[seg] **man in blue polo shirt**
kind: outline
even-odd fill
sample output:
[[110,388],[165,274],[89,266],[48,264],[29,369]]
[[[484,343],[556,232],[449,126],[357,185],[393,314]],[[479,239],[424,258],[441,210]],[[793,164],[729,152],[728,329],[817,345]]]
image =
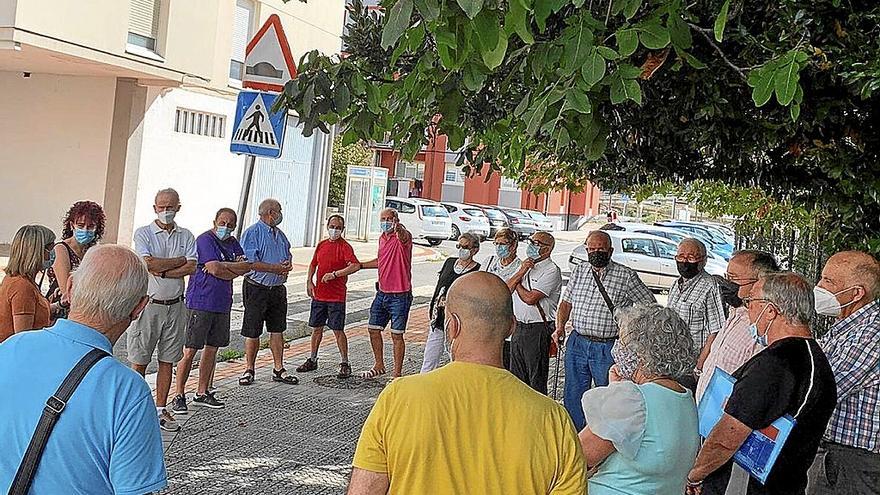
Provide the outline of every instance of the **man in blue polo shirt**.
[[243,287],[244,318],[241,334],[245,339],[245,353],[247,368],[239,380],[239,385],[249,385],[253,383],[256,357],[264,324],[270,336],[269,345],[273,357],[274,365],[272,377],[273,381],[289,384],[298,384],[298,379],[287,372],[283,365],[283,333],[286,329],[287,305],[287,295],[285,283],[292,266],[291,246],[283,231],[278,226],[283,218],[281,205],[276,199],[265,199],[260,203],[258,211],[260,220],[243,232],[241,243],[246,257],[252,264],[252,271],[245,276]]
[[138,373],[128,368],[112,356],[112,347],[147,305],[148,272],[144,263],[131,249],[114,245],[99,245],[90,249],[68,283],[70,298],[69,320],[62,319],[49,329],[18,333],[0,344],[0,388],[8,398],[0,403],[0,424],[2,428],[3,453],[0,457],[0,492],[6,493],[11,485],[46,404],[75,365],[92,349],[100,349],[111,355],[100,360],[90,369],[63,408],[37,467],[30,493],[72,493],[138,495],[159,491],[167,486],[160,431],[149,386]]
[[250,271],[251,265],[245,260],[243,250],[236,238],[231,235],[237,224],[237,216],[234,210],[222,207],[215,216],[214,228],[201,234],[196,241],[198,259],[196,272],[190,277],[186,294],[186,305],[189,311],[187,323],[183,358],[177,363],[176,394],[172,402],[172,410],[175,415],[188,413],[185,392],[185,387],[191,371],[194,358],[198,351],[202,350],[199,368],[198,388],[192,403],[216,409],[223,408],[224,404],[211,391],[211,382],[215,366],[218,348],[228,346],[230,339],[230,315],[232,303],[232,280]]

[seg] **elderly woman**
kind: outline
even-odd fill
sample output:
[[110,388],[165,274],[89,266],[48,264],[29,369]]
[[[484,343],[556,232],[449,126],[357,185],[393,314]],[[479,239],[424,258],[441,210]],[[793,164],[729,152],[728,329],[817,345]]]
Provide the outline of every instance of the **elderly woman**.
[[5,270],[6,276],[0,284],[0,343],[15,333],[49,326],[51,317],[50,304],[41,293],[36,282],[36,276],[39,272],[47,270],[52,264],[54,256],[52,249],[56,235],[46,227],[39,225],[27,225],[20,228],[13,238],[9,262]]
[[584,394],[582,404],[588,426],[579,435],[588,466],[598,469],[589,481],[589,495],[620,494],[636,495],[679,494],[684,492],[687,476],[699,447],[697,410],[691,393],[676,381],[692,370],[696,359],[694,343],[687,326],[673,310],[655,304],[634,306],[617,312],[620,334],[611,352],[616,364],[611,369],[609,386],[591,389]]
[[105,217],[102,207],[95,202],[87,201],[80,201],[73,204],[66,214],[63,220],[62,242],[57,243],[54,247],[55,259],[53,266],[46,272],[50,283],[47,296],[51,301],[66,306],[68,297],[67,290],[67,282],[70,275],[77,267],[88,249],[99,241],[104,233]]
[[[503,228],[497,231],[494,241],[495,253],[486,263],[484,271],[497,275],[505,282],[512,293],[516,288],[522,278],[520,271],[522,260],[517,256],[518,236],[514,231],[508,228]],[[503,361],[505,369],[510,369],[510,336],[504,341],[503,354]]]
[[446,341],[445,332],[445,310],[446,294],[453,282],[463,275],[479,270],[480,266],[473,258],[479,250],[480,243],[477,237],[469,233],[465,233],[459,237],[457,246],[458,250],[458,258],[448,258],[439,272],[438,279],[430,306],[431,326],[426,342],[421,373],[426,373],[435,369],[439,366],[443,348]]

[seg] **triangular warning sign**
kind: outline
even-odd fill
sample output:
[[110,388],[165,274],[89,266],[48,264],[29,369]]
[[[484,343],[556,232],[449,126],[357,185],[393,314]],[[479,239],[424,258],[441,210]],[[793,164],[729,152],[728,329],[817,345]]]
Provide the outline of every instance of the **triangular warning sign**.
[[247,88],[280,92],[288,81],[296,77],[297,72],[287,39],[284,33],[280,18],[277,14],[272,14],[248,44],[246,50],[244,73],[242,77],[242,87]]
[[281,144],[275,134],[270,118],[266,104],[261,96],[257,96],[245,112],[244,116],[239,123],[232,136],[231,143],[249,146],[256,146],[276,150],[280,150]]

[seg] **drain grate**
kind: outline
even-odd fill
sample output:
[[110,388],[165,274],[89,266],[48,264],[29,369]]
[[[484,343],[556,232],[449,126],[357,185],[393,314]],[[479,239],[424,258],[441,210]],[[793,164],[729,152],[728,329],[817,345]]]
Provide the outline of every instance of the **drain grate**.
[[364,389],[383,388],[385,385],[385,380],[381,379],[365,379],[360,377],[354,376],[344,379],[340,379],[333,375],[327,375],[314,378],[315,383],[321,386],[330,388],[351,390],[356,389]]

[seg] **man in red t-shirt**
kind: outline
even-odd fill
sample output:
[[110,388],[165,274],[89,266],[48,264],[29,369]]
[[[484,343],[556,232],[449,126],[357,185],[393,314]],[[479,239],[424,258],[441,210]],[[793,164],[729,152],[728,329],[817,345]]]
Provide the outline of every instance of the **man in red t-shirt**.
[[347,276],[359,270],[361,266],[350,245],[342,236],[344,229],[344,218],[338,214],[329,217],[327,225],[329,238],[322,241],[317,245],[308,271],[307,286],[307,293],[312,300],[309,323],[313,330],[311,341],[311,354],[304,364],[297,368],[298,373],[318,370],[318,349],[322,339],[325,325],[333,330],[342,360],[337,378],[343,379],[351,376],[351,368],[348,361],[348,342],[344,332],[346,291]]

